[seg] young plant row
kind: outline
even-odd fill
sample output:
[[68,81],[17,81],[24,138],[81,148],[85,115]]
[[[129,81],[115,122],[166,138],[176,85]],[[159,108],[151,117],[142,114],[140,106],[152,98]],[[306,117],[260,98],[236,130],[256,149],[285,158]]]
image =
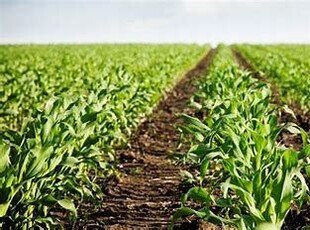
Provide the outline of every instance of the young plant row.
[[[231,52],[227,47],[220,46],[217,54],[206,78],[201,84],[199,91],[193,98],[192,102],[204,117],[200,118],[183,115],[186,125],[181,127],[184,136],[191,140],[192,145],[182,161],[196,165],[198,171],[186,174],[196,185],[189,189],[182,199],[182,205],[174,214],[173,221],[186,216],[193,215],[212,223],[244,229],[280,229],[290,209],[293,205],[300,208],[307,198],[309,190],[303,173],[305,169],[310,177],[310,167],[307,161],[310,155],[309,139],[305,131],[293,124],[279,124],[277,117],[277,106],[270,104],[271,92],[269,85],[264,84],[253,78],[249,72],[241,71],[236,64]],[[280,133],[284,129],[302,136],[303,148],[299,151],[287,148],[277,141]]]
[[310,104],[309,100],[310,96],[310,68],[309,55],[305,52],[297,52],[299,49],[294,53],[294,58],[290,50],[290,46],[287,47],[287,51],[284,51],[283,48],[275,46],[267,47],[263,46],[245,45],[239,45],[235,47],[239,51],[253,64],[255,68],[263,72],[266,76],[270,77],[271,82],[275,83],[280,91],[280,97],[284,103],[291,104],[298,103],[305,112],[310,111]]
[[[205,52],[204,47],[196,45],[56,45],[8,46],[0,46],[0,84],[4,86],[0,91],[0,130],[4,126],[16,130],[21,127],[22,121],[38,108],[43,108],[46,101],[52,96],[70,96],[75,97],[81,95],[87,96],[90,90],[95,90],[99,82],[103,80],[108,82],[113,85],[121,81],[124,76],[131,79],[133,83],[140,82],[147,87],[149,84],[160,89],[155,91],[160,92],[165,88],[166,84],[161,83],[165,82],[170,86],[182,71],[195,63],[195,61]],[[158,97],[159,94],[152,92]]]
[[[140,60],[128,53],[126,57],[126,66],[121,63],[108,71],[105,77],[96,77],[96,81],[84,87],[87,91],[75,89],[76,93],[61,94],[57,96],[52,96],[46,103],[39,101],[33,105],[31,115],[22,119],[23,123],[17,131],[6,127],[0,131],[0,228],[29,229],[35,227],[51,227],[59,225],[59,221],[51,216],[49,212],[53,207],[61,207],[70,212],[73,216],[77,216],[76,201],[88,198],[92,199],[101,198],[101,190],[97,183],[97,178],[106,178],[115,172],[115,157],[113,148],[125,143],[126,139],[144,116],[150,113],[165,90],[169,89],[178,79],[178,74],[187,68],[202,55],[204,49],[194,46],[180,46],[162,47],[158,46],[157,51],[153,54],[146,52],[146,59]],[[18,85],[12,85],[20,100],[28,94],[18,90]],[[144,52],[143,45],[139,49],[135,46],[131,51],[139,51],[142,57]],[[8,105],[21,106],[20,102],[8,100]],[[44,90],[39,87],[33,94],[44,94]],[[50,85],[57,95],[56,81]],[[27,76],[20,73],[19,77],[26,81]],[[87,80],[77,74],[77,81]],[[132,66],[136,62],[147,63],[142,65]],[[71,68],[77,68],[75,63],[70,62]],[[4,94],[12,92],[5,89]],[[150,47],[153,52],[156,47]],[[159,50],[164,51],[160,55]],[[64,57],[67,52],[63,52]]]
[[302,63],[307,65],[309,69],[310,65],[310,45],[300,44],[291,44],[289,45],[272,45],[256,46],[263,48],[269,52],[276,53],[280,54],[294,61]]

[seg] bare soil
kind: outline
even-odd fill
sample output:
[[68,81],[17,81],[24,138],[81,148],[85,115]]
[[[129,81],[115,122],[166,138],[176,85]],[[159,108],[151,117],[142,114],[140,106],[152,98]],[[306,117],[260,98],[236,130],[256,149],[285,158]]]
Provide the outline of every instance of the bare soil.
[[[291,211],[288,215],[282,228],[282,229],[289,230],[301,229],[303,226],[310,225],[310,206],[309,202],[304,204],[300,211],[293,207]],[[291,115],[284,111],[280,111],[279,122],[282,123],[293,122],[303,128],[306,132],[310,133],[310,113],[306,113],[302,111],[297,103],[292,104],[288,105],[290,109],[292,109],[296,117],[296,119]],[[233,50],[233,52],[237,61],[242,68],[251,72],[255,78],[259,80],[268,83],[272,83],[267,77],[260,74],[252,65],[239,51]],[[280,134],[278,141],[287,147],[289,147],[300,150],[302,146],[302,141],[300,135],[293,135],[286,131],[285,131]],[[272,92],[272,103],[282,106],[283,104],[280,99],[280,94],[278,89],[275,84],[270,84]],[[310,182],[308,178],[307,183],[310,189]]]
[[[102,184],[105,196],[100,206],[95,206],[87,203],[80,207],[81,211],[80,218],[71,225],[71,229],[166,229],[171,221],[171,217],[175,209],[180,207],[180,198],[182,191],[182,186],[180,174],[181,167],[175,165],[170,161],[168,153],[178,151],[179,133],[175,127],[183,122],[175,115],[181,113],[192,114],[196,112],[187,105],[188,100],[195,93],[197,79],[206,72],[216,51],[213,48],[206,56],[201,59],[199,63],[182,78],[174,88],[159,104],[154,111],[151,118],[142,123],[139,127],[135,135],[130,139],[128,147],[116,151],[119,158],[119,169],[122,173],[117,180],[112,180],[107,184]],[[180,229],[199,229],[199,223],[194,221],[190,222],[186,220],[176,226]],[[212,229],[209,224],[209,229]]]

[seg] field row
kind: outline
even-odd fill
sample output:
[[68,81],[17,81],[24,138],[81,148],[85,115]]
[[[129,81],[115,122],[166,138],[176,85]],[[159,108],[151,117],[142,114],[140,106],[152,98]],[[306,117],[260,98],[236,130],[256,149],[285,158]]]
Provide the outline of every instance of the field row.
[[[50,215],[51,208],[60,207],[77,217],[76,203],[88,199],[95,201],[102,198],[102,190],[97,181],[116,175],[118,162],[115,149],[125,145],[143,119],[149,116],[167,91],[172,89],[184,74],[197,63],[210,48],[209,46],[187,45],[64,45],[60,46],[0,46],[0,83],[4,86],[0,91],[0,194],[0,227],[5,228],[11,227],[28,229],[37,226],[45,227],[59,226],[59,221]],[[186,124],[180,128],[184,143],[190,143],[191,147],[186,154],[181,155],[180,162],[198,169],[187,173],[185,178],[192,186],[182,199],[182,207],[175,212],[174,221],[191,214],[212,223],[233,226],[239,229],[271,228],[280,229],[292,206],[299,208],[309,201],[309,189],[307,185],[310,175],[310,142],[307,131],[293,123],[280,123],[279,114],[284,112],[294,117],[290,105],[296,105],[306,112],[310,110],[309,46],[275,46],[235,45],[231,47],[220,45],[209,69],[201,81],[197,82],[198,89],[190,102],[200,116],[181,115]],[[256,79],[252,72],[241,70],[231,50],[237,51],[249,61],[255,71],[260,71],[266,82]],[[285,131],[300,141],[300,149],[286,148],[281,141],[281,136]],[[279,90],[280,105],[274,105],[273,90]]]
[[[222,224],[240,229],[280,229],[293,204],[299,209],[306,202],[309,190],[306,183],[310,176],[310,167],[307,161],[310,155],[310,141],[306,131],[292,123],[281,124],[278,119],[279,112],[282,108],[271,103],[272,93],[270,86],[255,79],[250,72],[241,71],[236,62],[231,51],[226,47],[220,47],[217,55],[205,79],[201,84],[200,89],[193,98],[192,103],[205,117],[199,118],[182,115],[187,124],[181,128],[186,140],[191,139],[191,147],[186,155],[179,160],[188,164],[192,164],[200,170],[187,174],[186,180],[197,185],[189,189],[182,199],[182,207],[177,210],[174,216],[174,220],[191,214],[215,224]],[[301,137],[303,141],[301,151],[286,147],[279,142],[279,135],[285,130]],[[285,111],[293,113],[286,106]],[[306,171],[306,175],[301,173]]]
[[287,104],[296,104],[302,108],[307,113],[310,109],[310,100],[309,102],[310,94],[310,65],[309,46],[266,46],[244,45],[239,45],[234,47],[243,54],[254,66],[258,70],[262,71],[267,76],[269,81],[274,84],[279,91],[282,101]]
[[128,45],[108,46],[34,46],[0,47],[4,58],[1,64],[1,83],[5,86],[1,94],[1,162],[0,193],[2,194],[0,208],[0,217],[6,227],[15,223],[15,227],[23,226],[29,228],[34,225],[54,225],[58,224],[48,216],[49,208],[59,205],[76,215],[74,200],[86,198],[98,199],[101,195],[101,189],[96,183],[97,178],[108,177],[114,173],[116,160],[114,152],[115,147],[124,144],[141,119],[150,114],[164,92],[170,89],[186,70],[195,64],[205,54],[207,47],[174,45],[162,45],[154,46],[142,45],[134,46]]

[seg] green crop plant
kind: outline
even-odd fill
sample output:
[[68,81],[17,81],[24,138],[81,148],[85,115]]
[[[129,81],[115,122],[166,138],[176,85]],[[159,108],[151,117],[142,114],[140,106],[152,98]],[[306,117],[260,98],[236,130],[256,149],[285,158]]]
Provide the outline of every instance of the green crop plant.
[[[309,87],[310,89],[310,73],[309,69],[310,65],[309,52],[309,46],[306,45],[297,47],[288,45],[284,46],[268,46],[246,45],[237,45],[233,47],[242,53],[251,63],[255,69],[261,71],[266,76],[268,81],[277,85],[280,93],[280,99],[286,104],[298,104],[306,113],[310,108],[309,100],[310,94]],[[294,57],[292,54],[294,51]]]
[[[208,115],[201,119],[186,115],[182,115],[187,124],[181,127],[183,135],[192,136],[192,146],[184,157],[185,161],[195,163],[199,169],[195,177],[199,185],[189,189],[182,199],[182,205],[174,214],[173,221],[188,215],[194,215],[213,223],[236,227],[240,229],[280,229],[288,212],[293,204],[300,208],[306,198],[309,191],[302,171],[308,167],[307,159],[310,155],[309,139],[306,132],[294,124],[278,124],[277,115],[277,107],[270,104],[271,92],[268,85],[261,83],[252,77],[250,73],[239,70],[233,59],[232,54],[228,48],[221,46],[209,73],[193,100],[193,104]],[[284,129],[301,135],[303,140],[303,148],[299,151],[287,148],[277,142],[278,136]]]
[[[184,70],[190,68],[206,51],[207,46],[189,45],[136,45],[124,44],[122,45],[9,45],[0,45],[0,85],[4,86],[0,91],[0,129],[7,127],[17,130],[21,125],[24,118],[30,116],[32,112],[39,108],[43,108],[46,101],[53,96],[71,96],[73,97],[81,95],[87,96],[90,90],[95,90],[99,82],[103,80],[112,84],[118,84],[126,74],[130,78],[133,85],[137,82],[141,83],[141,87],[145,87],[150,94],[148,98],[152,103],[156,102],[163,92],[171,87]],[[152,88],[146,86],[152,85]]]
[[188,68],[192,66],[206,51],[206,47],[194,45],[102,45],[66,46],[0,46],[1,59],[0,68],[0,81],[5,86],[0,93],[0,215],[0,228],[11,228],[24,229],[61,227],[60,222],[50,214],[51,209],[61,207],[70,212],[74,218],[77,214],[76,204],[85,199],[99,199],[102,195],[101,188],[97,185],[98,179],[104,180],[115,173],[116,159],[114,149],[123,145],[142,119],[149,115],[165,92],[171,88]]
[[[82,99],[72,100],[66,100],[59,98],[52,98],[46,105],[44,110],[37,113],[33,119],[25,123],[20,132],[5,132],[1,142],[1,157],[3,163],[1,167],[0,188],[1,195],[0,216],[4,228],[11,226],[28,229],[41,224],[57,224],[51,218],[47,218],[48,208],[58,204],[69,211],[76,215],[76,210],[72,198],[83,198],[87,197],[98,198],[101,194],[101,189],[94,182],[98,174],[107,176],[113,172],[113,155],[101,148],[99,138],[94,136],[99,118],[106,115],[101,112],[102,101],[87,102]],[[94,172],[88,175],[90,171]]]
[[309,55],[310,50],[310,46],[305,44],[290,44],[282,45],[276,44],[278,45],[258,45],[252,46],[257,48],[262,49],[269,53],[272,53],[280,55],[284,57],[286,58],[284,59],[289,59],[297,64],[299,63],[303,65],[307,65],[309,68],[310,62],[310,53]]

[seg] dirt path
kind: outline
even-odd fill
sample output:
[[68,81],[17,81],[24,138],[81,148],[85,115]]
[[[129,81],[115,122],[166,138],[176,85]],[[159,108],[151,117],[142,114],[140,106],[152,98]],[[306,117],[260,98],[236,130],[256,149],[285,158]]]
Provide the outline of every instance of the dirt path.
[[[211,61],[216,51],[213,48],[206,56],[202,58],[195,68],[186,73],[184,77],[157,107],[154,111],[151,119],[146,121],[140,125],[137,132],[130,141],[130,147],[123,149],[117,151],[119,156],[121,175],[119,181],[113,181],[105,187],[105,193],[106,195],[102,203],[103,205],[97,210],[88,209],[85,213],[89,213],[75,223],[74,229],[166,229],[175,208],[180,207],[181,182],[179,173],[181,168],[172,164],[170,161],[167,153],[177,151],[177,146],[179,138],[179,134],[175,126],[181,122],[174,114],[181,113],[192,114],[194,111],[188,108],[187,101],[192,96],[196,89],[195,84],[195,80],[206,72]],[[186,223],[181,226],[185,229],[192,229],[196,226],[186,226]]]
[[[300,229],[304,226],[310,225],[310,208],[309,204],[305,204],[300,211],[293,209],[288,215],[282,228],[283,229],[291,230]],[[310,134],[310,113],[307,114],[302,111],[296,103],[288,106],[295,112],[296,119],[282,110],[281,115],[279,118],[281,123],[291,122],[295,123],[301,127]],[[237,61],[241,68],[250,71],[253,75],[256,78],[263,82],[271,83],[266,76],[260,75],[251,64],[239,51],[233,50],[234,55]],[[282,132],[279,137],[279,141],[286,146],[291,148],[300,149],[302,144],[301,137],[299,136],[295,136],[287,132]],[[275,84],[271,84],[272,96],[272,102],[279,105],[282,105],[280,98],[279,90]],[[310,182],[308,179],[307,183],[310,188]]]

